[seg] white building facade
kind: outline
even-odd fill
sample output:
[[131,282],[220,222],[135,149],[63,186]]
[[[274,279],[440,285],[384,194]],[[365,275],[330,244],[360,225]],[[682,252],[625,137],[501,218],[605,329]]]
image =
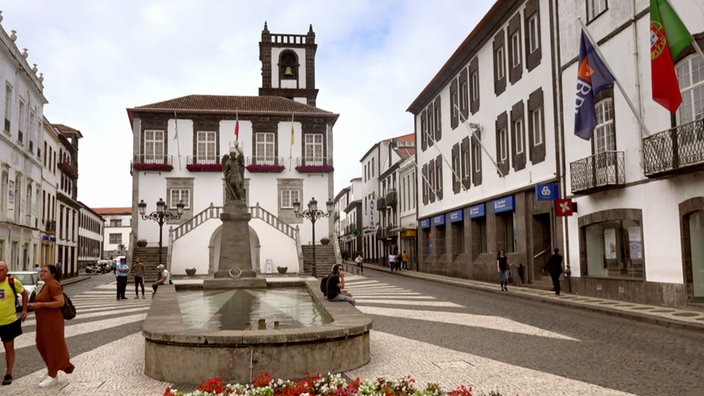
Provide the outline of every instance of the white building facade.
[[[244,153],[246,165],[244,189],[251,215],[249,239],[252,250],[252,268],[265,274],[278,266],[287,266],[289,272],[298,272],[301,268],[300,244],[310,244],[313,233],[311,221],[294,215],[293,203],[299,201],[304,210],[312,197],[319,201],[319,207],[333,197],[333,127],[338,115],[315,107],[316,92],[314,75],[315,35],[311,28],[306,35],[271,34],[265,24],[260,45],[260,59],[262,63],[262,85],[258,96],[233,96],[193,95],[128,109],[133,135],[133,155],[132,243],[138,239],[147,239],[149,246],[156,246],[160,237],[158,222],[142,219],[137,212],[137,204],[143,200],[147,205],[147,213],[155,210],[155,202],[162,198],[171,212],[180,201],[186,206],[181,219],[168,220],[162,227],[163,246],[169,246],[168,265],[173,274],[183,273],[186,268],[196,267],[198,273],[212,272],[218,265],[221,223],[219,216],[224,200],[224,187],[221,159],[235,143]],[[333,217],[315,221],[315,239],[333,236]]]
[[0,83],[2,87],[0,98],[0,109],[4,114],[0,142],[0,258],[6,261],[11,270],[31,270],[39,261],[41,248],[40,213],[41,208],[40,201],[42,186],[42,166],[41,162],[43,106],[48,102],[43,94],[42,76],[38,75],[36,65],[30,68],[27,49],[21,52],[16,45],[17,36],[15,30],[8,34],[4,28],[0,28]]
[[[677,306],[704,302],[704,172],[701,167],[704,162],[704,60],[690,45],[674,61],[683,102],[675,113],[671,113],[652,99],[651,64],[651,28],[650,1],[611,2],[591,0],[592,8],[558,6],[559,42],[562,99],[559,103],[563,110],[564,140],[566,169],[565,192],[577,205],[577,212],[567,219],[567,258],[572,270],[572,287],[576,293],[623,300]],[[587,141],[573,135],[576,81],[581,26],[577,18],[581,18],[614,75],[624,88],[624,93],[615,85],[601,92],[596,98],[597,125],[591,140]],[[704,11],[700,2],[669,0],[671,4],[700,46],[704,46]],[[635,111],[626,103],[629,98]]]
[[132,245],[130,245],[132,233],[132,207],[108,207],[106,208],[93,208],[93,210],[103,218],[104,236],[102,255],[102,259],[113,259],[118,256],[126,255]]
[[416,159],[418,166],[418,270],[486,281],[497,281],[496,259],[498,250],[505,250],[514,268],[521,267],[526,282],[540,281],[543,264],[551,249],[563,245],[561,228],[553,213],[551,202],[537,200],[536,186],[558,182],[558,150],[553,99],[556,93],[552,65],[550,4],[548,0],[498,1],[469,35],[407,110],[414,115],[417,144]]

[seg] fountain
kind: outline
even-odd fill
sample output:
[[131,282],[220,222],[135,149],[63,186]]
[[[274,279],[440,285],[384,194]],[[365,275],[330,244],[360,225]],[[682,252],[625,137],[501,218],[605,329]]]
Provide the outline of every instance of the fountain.
[[[156,379],[169,382],[198,384],[207,379],[215,377],[227,382],[249,383],[258,373],[267,372],[275,378],[304,379],[307,373],[337,373],[351,370],[367,364],[370,359],[370,345],[369,334],[372,324],[371,319],[347,303],[327,301],[318,290],[318,281],[299,278],[262,278],[251,270],[251,254],[248,241],[240,235],[248,235],[249,214],[243,199],[242,188],[243,172],[242,156],[236,146],[223,159],[223,169],[227,182],[227,200],[221,218],[223,222],[219,264],[213,278],[205,279],[202,285],[162,285],[155,296],[143,327],[145,342],[145,374]],[[241,329],[225,329],[218,327],[194,326],[181,310],[178,293],[185,289],[195,288],[211,294],[231,289],[239,289],[247,302],[228,300],[227,306],[242,306],[244,311],[236,314],[251,317],[251,306],[256,305],[252,290],[300,287],[307,292],[313,305],[323,320],[300,326],[290,327],[275,319],[255,318],[246,322]],[[234,314],[230,309],[225,315]]]

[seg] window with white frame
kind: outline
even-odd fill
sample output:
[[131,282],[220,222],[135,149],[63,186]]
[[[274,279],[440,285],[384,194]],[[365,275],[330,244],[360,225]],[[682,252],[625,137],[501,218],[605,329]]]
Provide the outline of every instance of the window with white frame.
[[164,130],[144,130],[144,163],[164,163]]
[[587,0],[586,4],[587,8],[587,21],[590,21],[594,19],[604,12],[605,12],[608,7],[607,0]]
[[27,108],[26,103],[24,99],[20,98],[19,102],[19,106],[18,139],[18,143],[22,146],[24,143],[24,135],[27,131]]
[[528,53],[530,54],[536,51],[539,47],[539,24],[538,17],[537,13],[529,17],[527,29],[528,29]]
[[275,134],[268,132],[257,132],[255,135],[255,158],[256,164],[267,165],[275,165]]
[[122,234],[120,233],[110,233],[109,236],[109,244],[117,245],[122,244]]
[[479,100],[479,83],[478,70],[473,70],[470,77],[471,97],[471,101],[475,102]]
[[542,116],[541,109],[537,109],[530,112],[530,120],[532,127],[533,141],[533,145],[536,146],[543,144],[542,137]]
[[11,107],[13,96],[13,90],[12,85],[6,84],[5,97],[5,104],[4,113],[5,117],[4,124],[4,131],[10,134],[11,120],[11,115],[12,105]]
[[700,56],[694,54],[684,59],[677,64],[676,72],[682,97],[682,103],[676,113],[677,120],[677,124],[681,125],[704,118],[704,62]]
[[171,188],[169,191],[169,209],[173,210],[177,209],[177,204],[181,201],[184,205],[184,210],[187,210],[191,208],[190,203],[190,190],[188,189]]
[[498,161],[502,163],[507,162],[508,154],[508,132],[506,128],[501,128],[498,133],[498,140],[497,144],[498,148]]
[[280,201],[281,203],[281,209],[293,209],[293,202],[301,202],[300,195],[300,190],[296,189],[283,189],[280,191],[281,197]]
[[496,70],[495,72],[497,80],[502,80],[505,76],[505,67],[506,69],[505,58],[504,49],[503,46],[496,49]]
[[518,67],[521,63],[521,48],[520,31],[516,31],[515,33],[511,35],[511,67],[513,68]]
[[324,165],[324,159],[323,134],[315,133],[317,134],[304,134],[304,142],[305,164],[307,165],[320,166]]
[[613,98],[609,97],[598,101],[595,105],[596,117],[597,123],[594,132],[597,166],[602,167],[612,165],[615,159],[609,152],[613,152],[616,148],[615,135],[613,105]]
[[515,154],[522,154],[524,151],[524,140],[523,123],[523,119],[518,119],[513,121],[513,128],[515,139]]
[[218,159],[217,157],[216,138],[216,131],[197,131],[196,136],[196,163],[203,164],[212,164],[217,163]]

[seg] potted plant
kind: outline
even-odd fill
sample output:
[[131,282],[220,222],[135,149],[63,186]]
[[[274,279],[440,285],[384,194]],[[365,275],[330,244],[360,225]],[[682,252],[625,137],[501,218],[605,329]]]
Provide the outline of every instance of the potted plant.
[[328,237],[323,237],[320,239],[320,243],[323,245],[327,245],[330,241]]
[[195,275],[196,271],[196,268],[186,268],[185,271],[187,275],[188,276],[190,277]]
[[285,274],[287,271],[287,267],[277,266],[277,271],[281,274]]
[[147,240],[145,239],[138,239],[136,243],[138,247],[146,247],[147,245]]

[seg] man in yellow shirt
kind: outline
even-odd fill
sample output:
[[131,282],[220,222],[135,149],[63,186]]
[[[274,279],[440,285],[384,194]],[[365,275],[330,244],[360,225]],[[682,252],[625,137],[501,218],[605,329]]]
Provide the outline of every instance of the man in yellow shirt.
[[[9,385],[12,381],[12,375],[15,358],[14,339],[18,336],[22,334],[21,323],[26,319],[27,313],[28,295],[20,281],[14,278],[14,292],[8,278],[8,266],[4,261],[0,261],[0,336],[5,350],[6,372],[3,378],[2,385]],[[15,291],[22,296],[22,306],[21,317],[17,319],[15,304]]]
[[402,269],[404,270],[408,270],[408,255],[406,251],[404,250],[402,253],[401,257]]

